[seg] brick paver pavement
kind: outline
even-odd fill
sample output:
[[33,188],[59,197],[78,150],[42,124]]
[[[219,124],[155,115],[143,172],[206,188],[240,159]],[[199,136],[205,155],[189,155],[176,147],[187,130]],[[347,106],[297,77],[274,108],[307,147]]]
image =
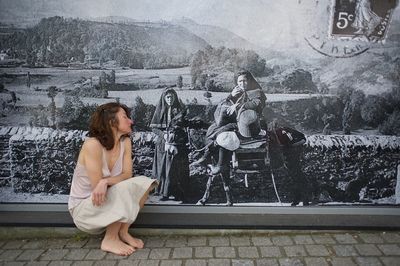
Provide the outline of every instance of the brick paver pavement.
[[303,265],[307,266],[322,265],[380,265],[387,266],[400,265],[400,231],[303,231],[243,230],[219,230],[205,231],[200,235],[194,229],[192,234],[188,229],[184,235],[177,230],[156,231],[160,234],[146,235],[137,231],[145,243],[145,248],[137,251],[130,256],[122,257],[104,252],[99,249],[101,238],[84,235],[72,235],[61,238],[34,239],[18,236],[0,240],[0,265],[127,265],[153,265],[160,266],[177,265],[181,266],[200,265],[249,265],[253,266],[268,265]]

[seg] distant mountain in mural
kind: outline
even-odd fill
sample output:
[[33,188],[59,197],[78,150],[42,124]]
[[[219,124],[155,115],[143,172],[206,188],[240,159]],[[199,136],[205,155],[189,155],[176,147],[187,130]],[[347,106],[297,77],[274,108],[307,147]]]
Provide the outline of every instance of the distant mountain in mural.
[[220,27],[208,25],[199,24],[192,20],[187,18],[183,18],[178,20],[174,20],[170,23],[181,26],[187,29],[194,34],[195,34],[205,40],[211,45],[215,47],[223,46],[227,48],[236,48],[250,50],[261,50],[262,48],[250,42],[244,38],[226,29]]

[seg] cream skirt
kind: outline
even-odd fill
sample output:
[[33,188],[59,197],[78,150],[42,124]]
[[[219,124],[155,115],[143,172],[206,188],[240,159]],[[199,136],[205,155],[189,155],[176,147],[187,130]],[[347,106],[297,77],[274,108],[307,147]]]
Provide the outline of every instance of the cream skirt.
[[157,185],[157,181],[144,176],[135,176],[112,186],[108,188],[105,204],[98,206],[94,206],[91,197],[85,199],[70,211],[74,222],[78,229],[79,229],[90,234],[99,234],[105,231],[107,226],[115,222],[121,222],[131,224],[134,222],[138,214],[140,208],[139,203],[147,190],[153,185],[154,187]]

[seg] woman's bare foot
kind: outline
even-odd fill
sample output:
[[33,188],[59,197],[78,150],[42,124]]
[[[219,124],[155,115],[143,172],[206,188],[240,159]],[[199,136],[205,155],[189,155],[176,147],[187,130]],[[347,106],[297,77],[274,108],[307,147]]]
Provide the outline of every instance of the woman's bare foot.
[[126,244],[119,239],[117,238],[111,238],[105,237],[102,241],[101,246],[101,250],[108,252],[114,253],[114,254],[122,256],[127,256],[131,254],[136,250],[133,246],[129,245]]
[[144,244],[142,240],[134,237],[132,236],[127,232],[119,232],[119,235],[120,239],[129,245],[135,248],[142,249],[144,246]]

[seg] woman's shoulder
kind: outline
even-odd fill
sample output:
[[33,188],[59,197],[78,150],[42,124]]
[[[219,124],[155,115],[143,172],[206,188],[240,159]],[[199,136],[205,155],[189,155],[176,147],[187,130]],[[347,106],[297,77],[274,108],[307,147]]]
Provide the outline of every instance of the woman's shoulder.
[[126,137],[122,137],[122,139],[120,141],[125,145],[130,145],[131,143],[131,138],[128,136],[124,136]]
[[261,88],[257,88],[255,89],[246,91],[247,95],[251,97],[253,96],[254,97],[266,97],[264,92],[263,92]]
[[78,161],[81,165],[85,165],[86,158],[89,156],[92,157],[96,157],[100,158],[102,156],[103,152],[103,148],[102,144],[95,138],[91,137],[86,139],[85,139],[80,152],[79,154]]
[[85,139],[83,146],[84,149],[96,150],[100,150],[104,147],[103,146],[98,139],[93,137],[88,137],[90,138]]
[[261,90],[263,89],[258,87],[250,90],[247,90],[246,93],[262,93],[263,91]]
[[130,137],[128,136],[124,137],[121,140],[122,145],[124,146],[124,150],[127,150],[127,148],[129,152],[130,151],[132,150],[132,142]]

